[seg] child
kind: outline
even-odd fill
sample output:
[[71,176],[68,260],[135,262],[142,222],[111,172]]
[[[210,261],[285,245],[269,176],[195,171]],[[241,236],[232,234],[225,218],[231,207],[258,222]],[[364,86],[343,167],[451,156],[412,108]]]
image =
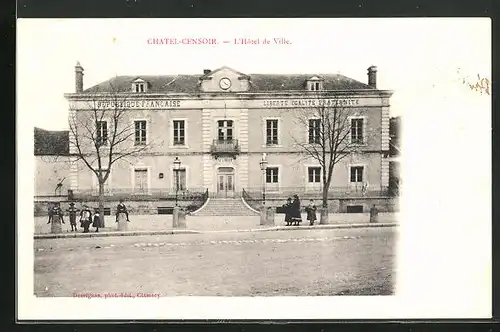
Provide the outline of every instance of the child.
[[129,223],[130,222],[129,218],[129,214],[127,209],[123,202],[123,199],[120,199],[119,203],[117,206],[116,218],[116,222],[118,222],[118,217],[120,213],[124,213],[126,215],[126,219]]
[[305,208],[307,215],[307,220],[309,220],[311,226],[315,224],[313,223],[317,220],[316,213],[316,207],[313,200],[311,198],[309,205]]
[[285,214],[285,218],[286,226],[290,226],[292,224],[292,220],[290,214],[290,209],[292,204],[292,200],[293,199],[289,198],[287,199],[287,203],[284,204],[283,207]]
[[88,233],[89,231],[89,227],[92,221],[92,213],[90,209],[89,209],[87,205],[83,205],[83,209],[81,211],[80,215],[80,219],[81,227],[85,228],[84,229],[83,233]]
[[92,226],[96,228],[96,231],[94,232],[98,232],[99,231],[100,223],[101,223],[98,209],[95,209],[95,213],[93,217],[93,221]]
[[72,201],[68,210],[70,222],[71,227],[71,231],[77,231],[76,217],[76,213],[79,211],[73,206],[75,205]]

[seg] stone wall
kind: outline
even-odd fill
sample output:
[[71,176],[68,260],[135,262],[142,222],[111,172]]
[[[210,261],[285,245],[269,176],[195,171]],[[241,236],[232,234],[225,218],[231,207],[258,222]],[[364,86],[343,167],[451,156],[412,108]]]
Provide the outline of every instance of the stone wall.
[[[125,203],[131,215],[145,215],[158,214],[158,208],[172,208],[176,205],[174,201],[126,201]],[[53,200],[41,200],[34,202],[34,216],[47,216],[49,207]],[[84,203],[88,205],[92,210],[98,208],[98,201],[91,201],[93,202],[75,202],[75,208],[80,209]],[[106,201],[104,206],[111,209],[111,215],[114,215],[117,206],[119,202],[117,201]],[[65,200],[60,201],[62,211],[66,211],[69,207],[69,201]],[[192,201],[178,201],[179,206],[184,207],[192,203]]]
[[[397,197],[376,197],[372,198],[368,197],[364,197],[360,198],[352,198],[330,199],[328,202],[328,209],[330,213],[347,213],[347,206],[362,206],[363,213],[368,213],[373,204],[378,208],[379,212],[399,212],[399,201]],[[285,200],[270,199],[266,201],[266,205],[274,207],[282,206],[285,202]],[[309,204],[309,200],[301,200],[301,206],[304,207]],[[322,201],[320,200],[314,200],[315,205],[320,208]],[[254,206],[256,202],[250,205]]]

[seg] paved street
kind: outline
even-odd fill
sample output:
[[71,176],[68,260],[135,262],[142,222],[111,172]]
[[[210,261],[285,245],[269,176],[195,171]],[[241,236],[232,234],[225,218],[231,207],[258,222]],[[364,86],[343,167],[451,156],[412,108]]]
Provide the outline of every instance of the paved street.
[[394,279],[395,238],[397,227],[352,229],[225,233],[187,234],[151,236],[51,239],[34,240],[35,265],[35,295],[40,296],[71,296],[75,293],[139,292],[150,293],[159,293],[163,296],[191,295],[200,296],[266,296],[289,295],[301,296],[318,295],[388,295],[392,293]]

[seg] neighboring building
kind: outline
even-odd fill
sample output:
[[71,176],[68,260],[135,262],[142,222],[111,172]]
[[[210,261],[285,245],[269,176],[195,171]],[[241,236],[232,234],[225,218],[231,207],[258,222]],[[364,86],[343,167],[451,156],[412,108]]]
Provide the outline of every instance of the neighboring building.
[[[105,95],[112,87],[127,98],[126,107],[130,109],[128,120],[136,129],[135,137],[130,137],[130,144],[154,143],[141,154],[116,163],[107,182],[107,192],[144,192],[153,194],[158,191],[175,188],[174,158],[181,159],[180,182],[181,190],[200,191],[207,190],[215,196],[226,197],[240,197],[242,190],[255,192],[261,190],[263,179],[259,164],[263,153],[267,154],[266,192],[282,196],[294,192],[319,194],[321,169],[317,161],[302,156],[294,144],[294,136],[307,138],[313,127],[298,127],[291,114],[291,110],[312,108],[321,103],[339,103],[352,109],[352,139],[361,139],[358,152],[343,159],[336,167],[331,185],[333,194],[359,192],[363,183],[368,182],[371,191],[385,191],[389,185],[389,115],[391,91],[376,89],[376,66],[368,68],[368,85],[338,74],[292,74],[288,75],[254,74],[249,75],[224,67],[214,70],[205,70],[199,75],[151,75],[118,76],[85,90],[83,86],[83,69],[78,62],[75,75],[76,91],[66,95],[71,112],[82,115],[89,109],[89,102],[94,101],[98,109],[108,109],[111,104]],[[69,185],[76,193],[97,189],[96,177],[88,169],[74,165],[71,170]],[[104,119],[97,129],[101,135],[107,135],[110,119]],[[308,126],[314,126],[313,120]]]
[[34,145],[35,167],[35,196],[39,198],[57,196],[67,196],[70,182],[69,147],[69,131],[49,131],[38,128],[34,128]]
[[389,173],[389,191],[391,196],[395,196],[399,195],[399,189],[401,182],[400,173],[400,169],[401,145],[401,117],[392,117],[390,120],[390,126],[389,130],[390,140],[390,150]]

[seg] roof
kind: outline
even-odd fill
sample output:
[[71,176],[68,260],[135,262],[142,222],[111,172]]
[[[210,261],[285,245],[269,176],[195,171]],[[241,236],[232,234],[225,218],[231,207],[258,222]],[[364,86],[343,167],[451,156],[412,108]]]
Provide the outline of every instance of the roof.
[[34,127],[34,154],[37,155],[69,155],[69,131],[50,131]]
[[[376,89],[366,84],[355,80],[340,74],[254,74],[246,75],[250,80],[250,92],[260,92],[283,91],[304,90],[306,81],[314,77],[318,77],[323,80],[323,88],[326,90],[343,90]],[[145,80],[148,84],[148,93],[196,93],[200,92],[199,88],[200,78],[205,77],[216,71],[215,70],[210,73],[203,75],[145,75],[123,76],[117,76],[85,90],[84,93],[117,91],[115,92],[127,92],[131,90],[132,82],[138,79]]]

